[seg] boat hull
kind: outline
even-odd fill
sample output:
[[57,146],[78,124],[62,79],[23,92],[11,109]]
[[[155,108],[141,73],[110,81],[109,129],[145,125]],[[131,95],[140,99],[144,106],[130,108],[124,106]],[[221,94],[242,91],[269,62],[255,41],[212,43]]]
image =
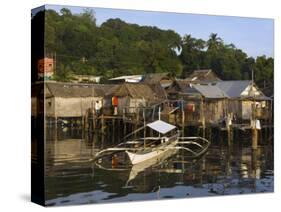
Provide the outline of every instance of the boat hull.
[[134,153],[127,151],[126,152],[130,160],[133,165],[138,164],[145,161],[152,159],[161,155],[170,150],[170,148],[176,146],[176,141],[173,142],[169,144],[164,146],[165,147],[160,147],[156,148],[150,152],[142,154],[136,153]]

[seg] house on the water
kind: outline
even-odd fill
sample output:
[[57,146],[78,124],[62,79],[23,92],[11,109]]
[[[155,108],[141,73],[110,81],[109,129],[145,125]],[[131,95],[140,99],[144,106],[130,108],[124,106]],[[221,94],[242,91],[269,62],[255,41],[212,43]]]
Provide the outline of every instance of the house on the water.
[[46,82],[44,90],[45,94],[45,109],[46,117],[60,118],[64,118],[83,117],[85,116],[88,109],[92,109],[95,107],[95,103],[101,101],[102,105],[104,101],[105,91],[113,86],[108,87],[108,85],[83,84],[70,83],[50,82]]
[[272,115],[271,108],[271,99],[263,94],[259,88],[251,81],[247,80],[227,81],[211,81],[211,82],[183,80],[175,80],[172,85],[166,90],[168,99],[172,100],[181,99],[184,101],[185,118],[187,125],[208,124],[218,124],[229,115],[232,117],[234,122],[239,123],[246,121],[248,123],[250,119],[270,120]]
[[113,88],[106,93],[107,99],[110,99],[114,97],[118,99],[118,104],[117,108],[118,110],[118,114],[122,114],[124,109],[125,111],[126,109],[126,113],[136,113],[138,109],[139,108],[148,107],[157,103],[161,101],[163,101],[163,99],[152,90],[151,87],[146,84],[141,83],[135,84],[137,83],[124,83],[119,85],[118,85]]
[[210,124],[215,125],[219,124],[223,119],[227,113],[227,101],[228,97],[227,94],[220,89],[215,85],[208,83],[203,83],[199,84],[197,83],[193,83],[188,80],[176,80],[171,87],[167,90],[167,94],[170,100],[182,100],[185,114],[185,124],[189,126],[196,125],[206,125]]
[[203,122],[205,122],[205,124],[217,125],[221,123],[227,115],[228,111],[227,105],[228,97],[226,93],[215,85],[211,83],[208,84],[196,84],[192,85],[198,92],[201,96],[202,112],[201,111],[202,115]]
[[235,81],[221,81],[213,83],[215,85],[220,89],[225,92],[228,97],[228,112],[233,114],[234,118],[238,121],[249,120],[253,118],[264,120],[270,119],[272,111],[271,110],[271,103],[272,105],[271,98],[264,95],[260,89],[256,85],[256,84],[249,80],[237,80]]

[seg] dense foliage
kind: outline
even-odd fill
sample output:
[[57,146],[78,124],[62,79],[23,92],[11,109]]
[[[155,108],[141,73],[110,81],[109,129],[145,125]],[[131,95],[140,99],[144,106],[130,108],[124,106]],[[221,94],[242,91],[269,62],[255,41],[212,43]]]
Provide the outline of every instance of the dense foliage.
[[212,33],[208,40],[197,39],[188,34],[182,37],[177,33],[172,30],[164,30],[151,26],[140,26],[136,24],[130,24],[118,19],[109,19],[100,26],[97,26],[94,11],[90,10],[86,10],[82,13],[78,15],[72,14],[70,10],[64,8],[58,13],[52,10],[45,11],[45,53],[51,55],[56,55],[57,66],[56,77],[59,80],[66,80],[73,74],[82,74],[101,75],[107,78],[114,77],[122,75],[167,72],[174,76],[185,77],[193,70],[198,69],[211,69],[220,77],[225,80],[238,79],[250,79],[252,70],[254,70],[256,82],[264,86],[271,85],[273,80],[273,58],[269,58],[262,56],[256,58],[248,57],[246,53],[236,47],[232,44],[226,44],[217,34]]

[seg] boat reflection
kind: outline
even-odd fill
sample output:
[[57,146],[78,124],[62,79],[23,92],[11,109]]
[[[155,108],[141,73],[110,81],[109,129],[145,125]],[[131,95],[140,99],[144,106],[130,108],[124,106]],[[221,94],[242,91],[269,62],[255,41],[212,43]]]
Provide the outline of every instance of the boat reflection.
[[118,160],[117,158],[117,154],[111,157],[114,158],[111,162],[111,164],[107,162],[106,161],[105,163],[106,159],[102,159],[98,160],[95,164],[98,168],[108,171],[113,172],[127,172],[128,174],[127,180],[125,184],[125,186],[129,186],[129,183],[134,180],[137,176],[143,174],[145,171],[147,176],[153,169],[153,168],[157,168],[163,164],[166,161],[178,152],[179,151],[175,149],[171,149],[166,151],[165,154],[158,155],[158,156],[153,158],[134,165],[129,164],[127,160],[125,158],[125,163],[128,163],[124,165],[124,156],[119,154],[119,156],[122,161],[121,163],[115,164],[116,163],[112,161],[114,160]]

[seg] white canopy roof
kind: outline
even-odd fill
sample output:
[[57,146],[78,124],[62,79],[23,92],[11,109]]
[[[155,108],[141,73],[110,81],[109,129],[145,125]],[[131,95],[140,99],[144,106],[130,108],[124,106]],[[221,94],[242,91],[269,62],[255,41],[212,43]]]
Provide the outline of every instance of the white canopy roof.
[[147,126],[156,131],[160,133],[165,134],[170,131],[176,128],[176,126],[172,125],[160,120],[158,120],[149,124],[147,124]]

